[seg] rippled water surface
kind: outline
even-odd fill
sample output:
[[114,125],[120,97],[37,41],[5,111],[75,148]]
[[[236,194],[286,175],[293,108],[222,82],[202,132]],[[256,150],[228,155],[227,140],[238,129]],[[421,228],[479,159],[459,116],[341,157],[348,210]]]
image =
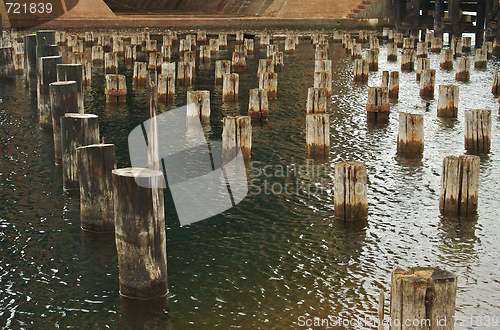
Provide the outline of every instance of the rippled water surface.
[[[414,73],[400,73],[400,100],[392,103],[389,121],[368,122],[366,116],[367,87],[380,85],[383,70],[399,70],[400,62],[386,63],[386,46],[381,46],[378,72],[370,73],[368,85],[352,82],[353,63],[339,44],[331,44],[334,86],[328,109],[331,126],[331,148],[327,160],[307,159],[305,142],[305,102],[308,88],[313,84],[314,53],[310,42],[303,41],[294,55],[285,55],[285,67],[278,79],[278,99],[270,103],[270,117],[267,124],[253,126],[252,163],[248,163],[249,194],[240,204],[224,213],[189,226],[181,227],[170,195],[166,194],[166,209],[169,297],[167,307],[162,300],[143,302],[119,297],[118,269],[114,235],[82,232],[79,222],[79,197],[62,191],[61,169],[55,166],[51,132],[39,129],[35,98],[31,96],[20,76],[16,82],[0,82],[0,223],[0,325],[10,329],[52,329],[56,328],[127,329],[275,329],[300,328],[299,317],[340,317],[346,320],[376,316],[379,290],[388,289],[392,269],[416,266],[438,266],[458,274],[457,316],[500,316],[500,253],[496,244],[499,233],[500,145],[498,103],[491,93],[493,68],[499,66],[498,59],[489,60],[487,70],[472,70],[470,83],[455,82],[453,71],[439,70],[439,55],[431,54],[431,67],[436,69],[436,94],[427,113],[413,106],[426,104],[420,97]],[[482,156],[477,216],[457,219],[440,216],[438,205],[442,161],[445,156],[464,154],[464,112],[468,109],[492,109],[492,149]],[[145,87],[131,87],[132,66],[120,65],[120,71],[127,75],[129,90],[126,105],[105,104],[103,69],[94,67],[92,86],[85,90],[85,111],[99,115],[100,132],[107,142],[116,144],[118,167],[130,166],[126,136],[145,119]],[[256,54],[249,56],[247,71],[240,76],[240,98],[238,103],[222,104],[221,88],[214,84],[214,57],[209,65],[197,64],[195,80],[191,88],[177,87],[175,105],[160,105],[160,113],[184,105],[188,89],[208,89],[211,93],[211,122],[205,131],[209,140],[221,140],[221,120],[225,115],[247,114],[249,89],[259,86],[256,74],[258,62],[266,53],[256,48]],[[343,159],[366,162],[368,172],[369,218],[365,221],[344,222],[335,219],[332,192],[333,165]],[[425,151],[419,160],[397,157],[396,146],[399,111],[423,112],[425,117]],[[460,86],[459,116],[455,121],[437,118],[437,89],[439,84],[456,84]],[[282,175],[278,169],[292,165],[327,166],[327,172]],[[279,191],[279,187],[292,182],[291,194]],[[223,51],[215,58],[229,59],[231,51]],[[337,329],[361,329],[366,327],[344,326]]]

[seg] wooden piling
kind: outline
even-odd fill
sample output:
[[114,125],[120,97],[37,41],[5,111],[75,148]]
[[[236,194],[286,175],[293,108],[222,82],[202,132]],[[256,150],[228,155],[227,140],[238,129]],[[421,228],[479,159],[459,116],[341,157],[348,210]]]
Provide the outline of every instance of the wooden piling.
[[378,50],[368,50],[366,54],[366,59],[368,63],[369,71],[378,71]]
[[455,304],[457,288],[457,277],[453,273],[437,268],[414,267],[407,271],[400,269],[396,269],[392,272],[391,281],[390,304],[390,310],[391,330],[402,329],[438,329],[449,330],[454,329],[454,323],[447,320],[454,320],[455,310]]
[[207,38],[207,32],[205,31],[198,31],[196,40],[198,44],[202,45],[206,45],[208,41]]
[[124,75],[112,74],[108,74],[105,76],[106,82],[105,92],[106,98],[106,102],[119,103],[125,102],[126,98],[127,91],[126,80]]
[[394,38],[394,42],[397,46],[397,48],[402,48],[403,46],[403,34],[401,33],[395,33]]
[[14,56],[13,49],[9,47],[0,47],[0,79],[3,80],[15,80],[16,76],[16,74],[14,62]]
[[416,77],[416,81],[418,82],[420,81],[420,77],[423,70],[427,70],[430,69],[430,59],[428,58],[417,58],[417,64]]
[[[218,39],[210,39],[208,49],[211,55],[215,55],[219,54],[220,48],[220,40]],[[201,48],[200,49],[201,51]]]
[[[163,57],[164,61],[166,61],[170,62],[171,60],[172,54],[172,50],[171,46],[168,46],[162,45],[161,49],[161,53]],[[136,60],[134,57],[134,61]]]
[[328,102],[328,91],[324,88],[308,88],[308,93],[306,107],[306,114],[322,113],[326,113],[327,109]]
[[223,118],[223,131],[222,135],[223,151],[223,158],[231,160],[237,155],[234,153],[236,144],[240,148],[243,159],[248,159],[251,157],[252,137],[252,131],[251,118],[248,116],[239,116],[233,117],[229,116]]
[[232,57],[232,64],[231,62],[233,72],[244,72],[246,68],[246,58],[244,53],[237,52],[233,52]]
[[263,34],[261,35],[260,36],[260,48],[266,49],[268,45],[272,44],[271,43],[271,39],[269,34]]
[[117,54],[117,56],[122,57],[123,57],[124,53],[124,42],[121,38],[117,38],[113,40],[112,52]]
[[94,36],[93,32],[86,31],[85,34],[84,41],[85,39],[85,45],[88,47],[92,47],[94,42]]
[[222,97],[224,102],[238,101],[239,87],[239,76],[236,72],[231,74],[224,74],[223,77],[223,93]]
[[441,50],[440,61],[440,67],[443,69],[448,70],[452,70],[453,68],[453,54],[451,49],[443,49]]
[[463,53],[463,50],[461,38],[454,38],[454,39],[451,44],[452,54],[453,52],[453,57],[456,58],[461,57]]
[[352,52],[352,59],[354,60],[358,59],[362,59],[363,58],[362,51],[362,45],[360,44],[355,44],[357,45],[353,45]]
[[382,76],[381,88],[382,87],[389,87],[389,71],[383,71]]
[[268,99],[276,99],[277,95],[277,82],[278,74],[273,72],[263,72],[259,77],[259,89],[263,89],[267,90]]
[[57,82],[57,65],[62,63],[62,56],[49,56],[39,58],[38,71],[37,79],[38,77],[37,99],[39,118],[40,127],[44,129],[53,129],[50,99],[50,83]]
[[116,168],[115,151],[115,144],[95,144],[76,148],[77,165],[80,193],[80,211],[81,229],[94,232],[115,232],[113,183],[112,172]]
[[37,89],[37,70],[36,47],[36,34],[33,34],[24,36],[25,68],[26,72],[25,79],[26,85],[29,86],[30,93],[35,93]]
[[244,41],[244,45],[247,50],[248,55],[250,55],[254,54],[254,39],[249,39],[245,38]]
[[403,153],[417,153],[422,154],[424,147],[424,116],[421,114],[414,114],[402,112],[399,112],[399,125],[397,143],[397,148],[398,152]]
[[319,59],[327,60],[328,58],[328,52],[324,51],[316,51],[315,54],[315,60],[321,60]]
[[264,120],[268,119],[269,113],[269,105],[267,91],[268,90],[256,88],[250,90],[248,115],[253,119]]
[[77,163],[77,153],[76,149],[81,146],[91,145],[99,143],[99,131],[98,116],[91,114],[67,113],[61,118],[61,142],[63,173],[63,189],[79,189],[79,181]]
[[403,40],[403,49],[410,49],[414,50],[415,48],[415,39],[411,37],[405,37]]
[[57,72],[57,81],[75,81],[77,85],[77,95],[78,113],[84,113],[84,80],[83,76],[84,76],[83,66],[80,64],[59,64],[56,66]]
[[500,93],[500,82],[498,72],[499,71],[498,68],[494,68],[494,73],[493,77],[492,90],[493,95],[498,96]]
[[272,62],[273,60],[274,68],[275,72],[280,72],[283,70],[284,64],[284,56],[283,52],[274,52],[273,55]]
[[170,73],[168,74],[162,74],[158,75],[158,99],[161,101],[166,101],[170,103],[174,102],[175,96],[175,75],[174,73]]
[[314,83],[313,87],[316,88],[326,88],[329,94],[331,94],[332,90],[332,73],[327,71],[324,71],[320,72],[315,72],[314,75]]
[[325,113],[315,113],[311,114],[306,114],[306,138],[307,152],[312,155],[327,155],[329,151],[330,147],[330,134],[329,115]]
[[397,45],[394,43],[389,43],[387,46],[387,61],[397,61],[397,56],[398,52]]
[[413,71],[414,69],[415,51],[412,49],[405,49],[403,51],[401,63],[401,70],[404,71]]
[[428,70],[424,70],[421,72],[420,85],[420,96],[434,97],[435,77],[435,70],[429,69]]
[[399,72],[397,71],[395,71],[390,73],[389,90],[389,97],[392,99],[397,99],[399,94]]
[[149,55],[149,60],[147,68],[154,71],[160,69],[163,62],[162,52],[150,52]]
[[294,54],[295,52],[295,41],[293,38],[287,37],[285,40],[285,48],[284,50],[285,54]]
[[478,187],[480,163],[480,156],[462,155],[458,157],[454,156],[448,156],[443,159],[443,169],[441,179],[441,184],[439,206],[441,211],[447,213],[462,214],[473,213],[477,210],[478,198]]
[[[163,184],[164,179],[161,171],[143,168],[124,168],[113,170],[115,235],[118,258],[119,278],[119,291],[122,296],[141,299],[149,299],[166,295],[168,291],[167,276],[166,242],[164,204]],[[135,181],[141,181],[140,185]]]
[[427,58],[428,56],[428,50],[427,43],[423,42],[419,42],[418,44],[417,42],[417,48],[416,57],[419,58]]
[[200,50],[199,55],[201,64],[202,63],[210,63],[211,56],[211,52],[210,47],[211,46],[203,45],[201,47],[200,45]]
[[222,84],[224,74],[230,74],[231,72],[231,61],[227,60],[217,60],[216,63],[215,68],[215,72],[216,84]]
[[222,50],[226,50],[227,48],[227,34],[219,34],[219,49]]
[[439,85],[439,95],[437,113],[437,117],[448,117],[452,118],[457,117],[458,112],[459,94],[459,86],[449,85]]
[[105,65],[105,74],[117,74],[118,72],[118,56],[114,53],[105,53],[104,61]]
[[195,120],[203,122],[210,122],[210,91],[187,91],[187,120]]
[[332,72],[332,61],[330,60],[315,60],[315,72],[326,71]]
[[458,81],[469,81],[470,77],[470,58],[460,57],[458,58],[457,59],[457,66],[455,78]]
[[144,62],[135,62],[134,65],[132,83],[139,86],[145,86],[146,84],[146,80],[147,74],[148,64]]
[[104,61],[104,54],[103,47],[101,46],[93,46],[92,49],[92,62],[96,64],[102,64]]
[[266,52],[267,56],[267,59],[272,59],[272,57],[273,53],[279,50],[278,45],[274,44],[269,44],[268,43]]
[[441,37],[433,37],[431,41],[431,52],[436,52],[434,53],[440,52],[442,48],[442,44],[443,42]]
[[366,82],[368,81],[369,69],[368,62],[362,59],[358,59],[354,61],[354,81]]
[[336,217],[342,220],[366,219],[368,215],[367,188],[367,176],[366,165],[360,162],[349,161],[335,164],[334,198],[334,213]]
[[471,50],[471,37],[461,37],[462,45],[463,52],[470,52]]
[[390,110],[389,95],[389,91],[387,87],[368,87],[368,99],[366,107],[369,116],[373,116],[376,117],[380,114],[388,114]]
[[474,60],[475,68],[486,68],[487,64],[487,52],[484,50],[486,49],[478,48],[475,51],[475,56]]
[[464,114],[465,116],[465,148],[470,152],[487,152],[490,150],[491,142],[491,110],[466,110]]
[[489,41],[483,43],[483,48],[486,50],[487,54],[487,59],[491,59],[493,54],[493,42]]
[[240,30],[241,31],[236,31],[235,37],[236,43],[237,44],[243,44],[244,40],[244,32]]
[[371,35],[369,39],[370,49],[370,50],[374,50],[379,51],[379,40],[376,35]]
[[146,54],[148,54],[152,52],[158,52],[157,40],[146,40],[145,50]]

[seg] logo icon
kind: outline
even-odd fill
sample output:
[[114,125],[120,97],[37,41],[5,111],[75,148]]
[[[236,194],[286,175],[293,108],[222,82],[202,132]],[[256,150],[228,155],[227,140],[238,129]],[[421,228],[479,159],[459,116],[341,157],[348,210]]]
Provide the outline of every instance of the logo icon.
[[[162,171],[166,182],[160,182],[161,188],[167,188],[167,183],[172,195],[181,226],[203,220],[229,209],[244,199],[248,192],[247,178],[245,164],[239,147],[232,142],[212,141],[207,141],[199,117],[188,117],[187,105],[164,113],[150,119],[133,129],[128,138],[129,150],[132,168],[155,168]],[[156,188],[154,182],[145,182],[140,179],[139,171],[135,182],[146,188]]]

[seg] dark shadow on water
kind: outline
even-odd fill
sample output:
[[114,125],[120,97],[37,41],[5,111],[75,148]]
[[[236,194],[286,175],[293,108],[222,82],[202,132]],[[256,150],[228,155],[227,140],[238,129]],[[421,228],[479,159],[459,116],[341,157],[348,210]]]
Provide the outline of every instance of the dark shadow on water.
[[398,151],[395,158],[399,165],[406,167],[418,167],[422,166],[423,162],[422,164],[423,153],[415,152],[414,153],[408,152],[402,152]]
[[370,130],[374,130],[387,129],[389,123],[389,119],[390,115],[389,112],[385,113],[373,113],[367,112],[367,128],[370,132]]
[[443,117],[438,117],[438,120],[437,120],[439,127],[445,129],[450,129],[448,130],[454,129],[454,127],[458,121],[458,119],[457,118]]
[[168,313],[168,297],[162,297],[146,300],[141,300],[122,297],[120,306],[121,320],[119,327],[121,329],[138,329],[159,330],[174,329],[174,326]]

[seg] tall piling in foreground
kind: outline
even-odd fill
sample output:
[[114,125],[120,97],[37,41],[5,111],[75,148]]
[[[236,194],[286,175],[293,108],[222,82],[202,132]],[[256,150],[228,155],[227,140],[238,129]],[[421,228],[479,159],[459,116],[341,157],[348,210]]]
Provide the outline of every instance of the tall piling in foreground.
[[189,120],[194,119],[202,122],[202,123],[210,121],[210,91],[187,91],[187,119]]
[[226,74],[230,74],[231,72],[231,61],[227,60],[217,60],[216,63],[215,68],[215,72],[216,84],[222,84],[223,80],[223,75]]
[[390,73],[389,90],[389,97],[392,99],[398,99],[399,93],[399,73],[398,71],[394,71]]
[[[395,269],[392,273],[391,279],[390,308],[391,330],[402,329],[433,329],[450,330],[454,329],[454,323],[447,320],[454,320],[455,310],[455,304],[457,288],[457,277],[453,273],[437,268],[414,267],[409,270]],[[405,320],[411,320],[410,325],[413,325],[414,320],[418,322],[418,327],[404,327]],[[424,325],[423,321],[428,323]]]
[[238,100],[239,88],[239,76],[236,72],[231,74],[227,74],[223,75],[223,93],[222,95],[223,101],[227,102],[236,101]]
[[84,113],[84,92],[83,87],[84,83],[83,79],[84,75],[83,66],[80,64],[57,64],[57,81],[75,81],[77,85],[77,93],[78,111],[76,112]]
[[62,63],[62,56],[49,56],[39,58],[38,73],[38,80],[37,97],[40,127],[44,129],[53,129],[50,99],[50,83],[57,82],[57,65]]
[[307,152],[312,155],[327,155],[330,149],[330,128],[329,115],[325,113],[313,113],[306,115],[306,138]]
[[470,59],[468,58],[462,57],[458,57],[457,60],[457,66],[455,78],[458,81],[469,81],[470,77]]
[[256,88],[250,90],[248,116],[250,116],[252,119],[265,120],[269,117],[269,103],[268,99],[267,90],[263,89]]
[[234,151],[234,146],[238,145],[241,151],[243,159],[247,159],[251,157],[252,137],[252,131],[251,118],[248,116],[239,116],[233,117],[229,116],[223,118],[223,130],[222,134],[223,154],[223,158],[231,159],[235,158],[230,156]]
[[79,189],[79,184],[76,149],[81,146],[91,145],[99,143],[99,131],[98,116],[90,114],[66,113],[61,119],[61,136],[63,175],[63,189]]
[[443,168],[441,180],[439,207],[442,212],[450,212],[456,214],[462,214],[473,213],[477,210],[478,198],[478,187],[480,164],[480,156],[462,155],[458,157],[454,156],[447,156],[443,161]]
[[335,164],[335,170],[334,193],[334,213],[337,218],[344,220],[365,219],[368,215],[367,188],[367,178],[366,165],[360,162],[349,161]]
[[306,114],[321,113],[326,113],[327,109],[328,102],[328,91],[324,88],[308,88],[308,93],[306,105]]
[[389,91],[387,87],[368,87],[368,98],[366,108],[368,116],[376,118],[381,115],[388,115],[390,110],[389,95]]
[[449,85],[439,85],[439,93],[437,113],[437,117],[457,117],[458,112],[459,92],[459,86]]
[[115,151],[115,144],[93,144],[76,148],[78,174],[80,193],[80,212],[81,228],[88,231],[97,232],[115,232],[113,181],[112,172],[116,168]]
[[465,148],[470,152],[487,152],[490,150],[491,142],[491,110],[482,110],[466,110],[464,114],[465,124]]
[[79,111],[77,96],[77,85],[75,81],[64,81],[62,82],[54,82],[49,85],[50,95],[51,111],[53,126],[54,149],[55,155],[55,165],[62,165],[62,155],[61,132],[61,118],[67,113],[84,113]]
[[420,83],[420,96],[425,96],[432,97],[434,96],[435,82],[435,70],[429,69],[427,70],[423,70],[421,74]]
[[113,74],[109,74],[105,76],[106,83],[105,92],[106,98],[106,102],[115,103],[122,103],[126,101],[127,89],[126,83],[126,79],[124,75]]
[[168,290],[164,204],[163,185],[163,173],[157,170],[142,168],[113,169],[115,237],[117,250],[119,270],[120,294],[129,298],[148,299],[167,295]]
[[399,123],[397,143],[397,149],[399,153],[411,153],[422,154],[424,147],[424,116],[421,114],[414,114],[402,112],[399,112]]

